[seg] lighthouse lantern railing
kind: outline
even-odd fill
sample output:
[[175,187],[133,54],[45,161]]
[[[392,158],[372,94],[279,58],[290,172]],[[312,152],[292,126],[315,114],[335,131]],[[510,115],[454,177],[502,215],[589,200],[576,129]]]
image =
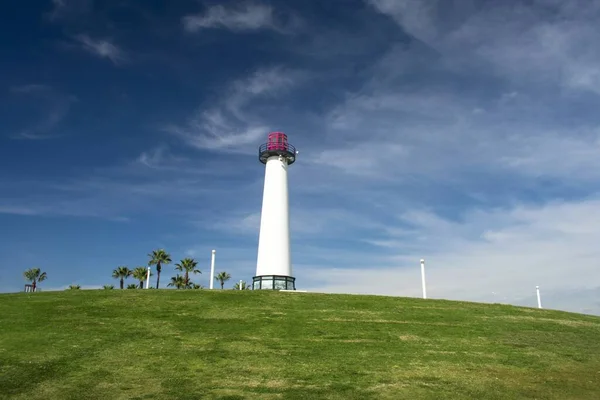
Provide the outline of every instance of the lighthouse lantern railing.
[[267,143],[262,144],[259,148],[259,159],[264,165],[271,156],[279,156],[283,157],[287,160],[287,164],[290,165],[295,162],[296,154],[296,150],[294,146],[288,143],[288,139],[286,134],[282,132],[273,132],[269,134]]

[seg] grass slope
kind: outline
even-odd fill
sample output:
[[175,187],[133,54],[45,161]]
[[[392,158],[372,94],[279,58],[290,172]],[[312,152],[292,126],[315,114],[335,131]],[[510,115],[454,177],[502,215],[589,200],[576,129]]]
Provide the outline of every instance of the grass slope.
[[98,290],[10,294],[0,295],[0,399],[428,399],[600,399],[600,318],[561,312],[496,305],[387,297],[243,291],[171,290]]

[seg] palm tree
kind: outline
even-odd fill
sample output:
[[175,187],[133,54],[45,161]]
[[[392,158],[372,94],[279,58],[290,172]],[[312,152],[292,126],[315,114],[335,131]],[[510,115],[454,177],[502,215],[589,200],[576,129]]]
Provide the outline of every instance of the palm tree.
[[132,271],[127,268],[129,267],[124,266],[120,266],[113,270],[112,277],[116,279],[120,279],[120,289],[124,289],[124,279],[132,275]]
[[170,282],[167,286],[173,287],[173,285],[177,289],[182,289],[187,287],[184,277],[177,274],[176,276],[172,277]]
[[231,276],[229,273],[225,272],[220,272],[219,274],[215,276],[215,279],[220,282],[221,288],[222,290],[225,282],[231,278]]
[[65,290],[80,290],[80,285],[69,285],[69,287]]
[[135,279],[139,280],[139,288],[143,290],[143,282],[146,280],[147,276],[147,268],[142,266],[140,266],[135,268],[132,272],[132,277]]
[[194,273],[192,274],[200,273],[201,275],[201,271],[195,268],[197,266],[198,262],[192,258],[186,258],[181,260],[178,264],[175,265],[175,269],[179,271],[185,272],[185,276],[184,280],[186,284],[186,288],[192,288],[189,277],[189,273]]
[[242,281],[240,286],[240,282],[237,282],[234,286],[233,288],[237,290],[246,290],[250,289],[250,286],[244,281]]
[[169,254],[163,249],[158,249],[147,255],[151,258],[148,265],[156,265],[157,275],[157,281],[156,288],[158,289],[159,287],[160,275],[163,264],[167,264],[171,263],[171,259]]
[[105,290],[110,290],[114,289],[114,285],[104,285],[103,288]]
[[192,287],[190,288],[195,289],[204,289],[204,287],[203,286],[198,284],[192,283]]
[[27,270],[26,270],[23,274],[26,280],[32,282],[33,290],[33,292],[35,292],[37,288],[37,283],[43,281],[47,279],[47,275],[46,272],[41,272],[40,268],[31,268]]
[[127,289],[137,289],[137,285],[135,284],[128,284],[127,287]]

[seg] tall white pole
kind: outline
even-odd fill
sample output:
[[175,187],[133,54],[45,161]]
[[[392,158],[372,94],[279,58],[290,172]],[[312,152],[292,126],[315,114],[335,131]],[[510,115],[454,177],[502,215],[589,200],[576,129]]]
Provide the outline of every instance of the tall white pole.
[[213,249],[211,253],[211,266],[210,281],[209,285],[210,289],[213,289],[214,277],[215,258],[216,250]]
[[421,267],[422,287],[423,299],[425,299],[427,298],[426,289],[425,270],[425,260],[423,259],[420,260]]
[[239,283],[239,289],[242,290],[242,280],[240,280]]
[[541,299],[540,293],[539,286],[536,286],[537,297],[538,307],[540,309],[542,308]]
[[147,289],[149,289],[149,284],[151,269],[151,267],[148,267],[147,270],[146,288]]

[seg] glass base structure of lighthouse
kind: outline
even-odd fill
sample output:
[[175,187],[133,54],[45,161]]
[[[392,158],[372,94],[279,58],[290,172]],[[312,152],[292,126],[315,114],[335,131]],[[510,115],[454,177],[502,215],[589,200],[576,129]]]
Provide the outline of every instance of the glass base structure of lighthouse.
[[256,274],[253,278],[252,290],[268,289],[275,290],[295,290],[295,279],[292,275],[292,270],[290,240],[290,227],[287,171],[289,166],[295,162],[297,151],[288,141],[287,135],[281,132],[274,132],[269,134],[267,142],[259,147],[259,161],[265,165],[265,175],[258,248]]

